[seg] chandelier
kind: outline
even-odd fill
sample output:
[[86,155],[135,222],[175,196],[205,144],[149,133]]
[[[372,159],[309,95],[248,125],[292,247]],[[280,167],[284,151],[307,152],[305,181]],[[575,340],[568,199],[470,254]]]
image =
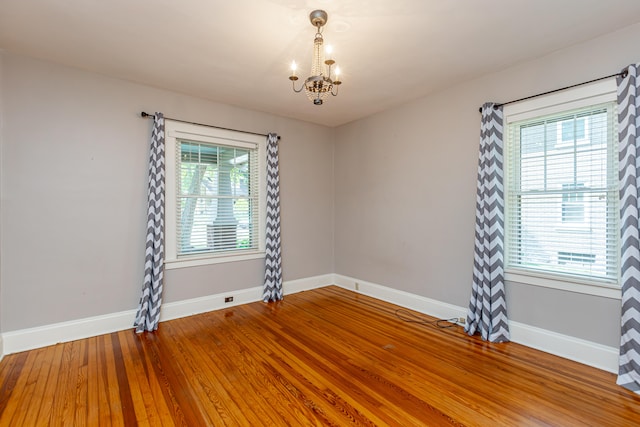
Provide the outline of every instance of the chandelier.
[[[331,56],[332,52],[331,46],[323,47],[324,42],[322,34],[322,27],[326,24],[328,17],[326,12],[322,10],[314,10],[309,16],[311,24],[316,28],[311,69],[311,75],[305,79],[304,84],[297,90],[295,86],[297,79],[296,72],[297,66],[294,60],[291,66],[292,73],[289,78],[292,82],[292,87],[294,92],[298,93],[304,90],[308,98],[316,105],[322,105],[324,100],[329,93],[336,97],[338,93],[338,87],[342,83],[339,79],[340,69],[336,66],[332,77],[332,67],[335,63]],[[325,52],[328,58],[325,60]]]

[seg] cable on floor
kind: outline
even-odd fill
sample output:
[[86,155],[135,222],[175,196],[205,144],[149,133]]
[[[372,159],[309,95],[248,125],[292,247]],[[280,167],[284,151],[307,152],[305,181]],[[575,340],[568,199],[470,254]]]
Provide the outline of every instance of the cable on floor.
[[415,323],[432,326],[435,326],[442,329],[457,326],[457,318],[441,319],[433,320],[429,320],[405,309],[397,309],[395,312],[396,317],[405,322],[410,323]]

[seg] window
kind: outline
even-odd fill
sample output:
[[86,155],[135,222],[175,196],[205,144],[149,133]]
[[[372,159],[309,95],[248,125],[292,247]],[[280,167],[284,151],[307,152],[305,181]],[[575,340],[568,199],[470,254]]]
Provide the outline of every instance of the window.
[[264,256],[264,179],[265,137],[168,120],[165,125],[166,143],[166,258],[167,268],[173,268],[254,258]]
[[[586,88],[580,88],[583,94],[566,93],[512,109],[505,108],[505,269],[507,274],[533,284],[538,276],[554,287],[568,289],[563,285],[556,286],[552,284],[561,282],[574,284],[618,288],[618,198],[616,141],[617,135],[615,88],[604,90],[600,85],[593,95],[584,95]],[[581,288],[580,292],[592,293]]]
[[576,118],[573,120],[566,120],[561,122],[562,126],[562,141],[571,143],[575,140],[584,140],[586,134],[585,130],[586,118]]
[[584,185],[581,183],[572,183],[570,184],[562,184],[562,222],[565,223],[572,222],[577,223],[581,223],[585,221],[584,213],[585,209],[584,198]]

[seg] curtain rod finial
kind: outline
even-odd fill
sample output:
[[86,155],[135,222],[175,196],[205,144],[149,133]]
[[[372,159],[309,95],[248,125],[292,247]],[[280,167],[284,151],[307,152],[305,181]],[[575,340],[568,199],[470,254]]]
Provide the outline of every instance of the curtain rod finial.
[[620,77],[624,79],[625,78],[626,78],[629,72],[629,67],[625,67],[620,73]]

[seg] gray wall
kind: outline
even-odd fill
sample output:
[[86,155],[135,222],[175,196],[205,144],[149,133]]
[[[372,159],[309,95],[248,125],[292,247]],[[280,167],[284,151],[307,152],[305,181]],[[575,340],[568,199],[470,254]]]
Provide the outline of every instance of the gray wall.
[[[2,81],[3,81],[3,69],[4,57],[0,49],[0,218],[1,216],[4,195],[3,191],[2,168],[2,154],[4,150],[3,148],[4,108],[4,93]],[[2,330],[2,305],[1,301],[2,289],[2,249],[0,244],[0,333]],[[0,242],[2,241],[2,221],[0,221]],[[0,337],[0,353],[3,353],[2,339]]]
[[[2,189],[0,303],[2,328],[4,332],[133,309],[137,307],[142,280],[146,218],[147,156],[152,121],[139,118],[139,111],[162,111],[166,116],[261,133],[273,131],[281,134],[281,195],[284,280],[291,280],[333,272],[333,129],[215,103],[10,54],[3,54],[0,75],[0,92],[4,126],[0,133],[3,151],[1,170]],[[164,300],[169,302],[262,285],[263,262],[258,260],[167,271]]]
[[[640,36],[640,25],[635,25],[596,39],[508,69],[478,78],[403,106],[338,128],[336,137],[335,166],[335,272],[463,307],[467,307],[470,294],[473,252],[475,197],[480,118],[478,107],[485,101],[507,101],[611,74],[640,59],[636,43]],[[612,346],[618,346],[620,301],[518,284],[507,283],[508,311],[512,320]]]

